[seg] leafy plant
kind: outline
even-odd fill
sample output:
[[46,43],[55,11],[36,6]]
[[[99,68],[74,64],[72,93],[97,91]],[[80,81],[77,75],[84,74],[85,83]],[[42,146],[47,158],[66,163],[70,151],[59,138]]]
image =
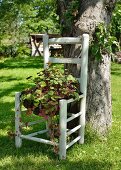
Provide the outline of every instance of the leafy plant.
[[67,31],[67,32],[71,29],[70,26],[70,24],[71,26],[73,22],[75,22],[79,12],[79,1],[78,0],[74,0],[74,1],[65,2],[67,3],[67,7],[64,12],[63,15],[64,19],[63,20],[62,31]]
[[59,134],[58,122],[59,106],[59,100],[61,99],[78,98],[79,96],[79,84],[77,80],[71,75],[68,75],[68,71],[66,69],[65,72],[61,70],[55,66],[51,66],[47,69],[43,69],[42,71],[38,72],[36,77],[34,78],[31,77],[31,76],[27,79],[32,79],[33,82],[34,82],[34,86],[30,88],[23,91],[22,94],[22,101],[23,105],[27,108],[27,114],[31,114],[33,113],[42,117],[47,120],[50,118],[52,119],[51,124],[49,128],[51,129],[51,135],[50,133],[51,139],[52,139],[58,136]]
[[121,2],[119,1],[117,1],[115,9],[113,13],[111,24],[106,27],[103,23],[100,23],[97,27],[95,31],[94,37],[92,42],[91,45],[91,49],[90,47],[91,52],[97,59],[101,59],[102,54],[108,53],[112,55],[113,58],[113,53],[114,53],[121,50],[120,43],[121,45],[121,34],[120,36],[121,28],[121,19],[120,21],[121,15]]
[[[121,18],[120,20],[121,16],[121,2],[119,1],[117,1],[115,9],[113,13],[111,25],[111,35],[115,36],[117,39],[117,40],[120,44],[121,46]],[[120,48],[121,48],[120,46],[119,48]],[[121,50],[121,49],[120,49],[118,50]]]
[[110,26],[106,27],[103,23],[100,23],[97,27],[94,34],[92,43],[91,44],[91,49],[90,47],[91,54],[95,56],[96,59],[100,60],[102,56],[102,54],[107,54],[105,53],[112,54],[112,45],[116,45],[118,47],[119,44],[118,43],[116,37],[111,35],[111,30],[110,32],[111,27]]

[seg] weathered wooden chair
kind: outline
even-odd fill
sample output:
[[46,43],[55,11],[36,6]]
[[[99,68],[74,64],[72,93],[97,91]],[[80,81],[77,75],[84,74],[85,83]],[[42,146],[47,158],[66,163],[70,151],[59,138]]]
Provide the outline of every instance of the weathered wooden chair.
[[[70,100],[63,99],[59,101],[59,105],[60,109],[59,113],[60,119],[59,117],[60,123],[59,121],[60,132],[59,143],[52,142],[52,141],[41,138],[35,137],[36,135],[48,132],[48,128],[45,129],[37,132],[26,135],[21,134],[20,125],[21,127],[21,103],[20,98],[21,92],[17,92],[15,96],[15,132],[16,134],[15,139],[15,143],[16,147],[21,147],[22,141],[22,139],[26,139],[36,141],[42,143],[53,145],[57,145],[59,148],[59,155],[60,159],[65,159],[66,157],[66,150],[71,146],[78,141],[81,144],[85,143],[84,142],[85,121],[86,103],[87,83],[88,62],[88,55],[89,39],[89,35],[87,34],[83,34],[82,39],[81,41],[81,38],[70,37],[54,38],[49,39],[48,35],[46,33],[43,37],[43,41],[44,59],[44,68],[48,68],[48,62],[55,63],[64,63],[79,64],[81,65],[81,69],[80,78],[78,78],[78,79],[80,83],[80,90],[82,93],[82,95],[80,95],[80,108],[78,113],[72,114],[70,115],[72,116],[68,116],[67,109],[68,104],[73,102],[76,100],[72,99],[68,99]],[[82,44],[82,49],[80,49],[81,53],[81,58],[54,58],[49,56],[49,45],[52,44]],[[79,119],[79,125],[70,130],[67,130],[67,123],[74,120],[74,119],[78,117]],[[78,136],[69,143],[67,143],[67,137],[78,130]],[[32,125],[37,123],[41,123],[42,120],[34,122],[29,122],[27,126]]]

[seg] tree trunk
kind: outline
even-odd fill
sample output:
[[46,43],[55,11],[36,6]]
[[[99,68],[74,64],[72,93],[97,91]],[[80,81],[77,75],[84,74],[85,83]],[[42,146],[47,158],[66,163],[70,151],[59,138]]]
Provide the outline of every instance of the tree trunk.
[[111,93],[110,74],[110,57],[107,55],[103,56],[102,55],[102,60],[100,63],[96,60],[93,60],[89,59],[89,76],[88,81],[87,100],[87,119],[95,130],[100,134],[105,134],[110,127],[111,127],[112,117],[111,97]]
[[[90,53],[89,56],[89,75],[88,80],[87,103],[87,110],[86,119],[99,134],[105,134],[107,131],[111,126],[112,119],[111,106],[111,95],[110,72],[110,57],[108,54],[102,55],[102,57],[101,61],[97,61],[94,56],[92,57]],[[80,0],[68,0],[64,1],[60,0],[57,0],[58,8],[58,13],[60,17],[60,22],[63,28],[62,35],[65,36],[79,36],[79,37],[84,33],[89,33],[90,37],[90,42],[92,39],[94,31],[95,33],[95,28],[99,23],[104,22],[105,24],[106,25],[110,23],[111,16],[112,12],[112,10],[114,7],[114,0]],[[71,48],[67,46],[64,49],[64,56],[67,57],[77,57],[79,56],[79,52],[78,47],[73,45]],[[71,66],[73,67],[69,67],[70,71],[74,74],[78,75],[78,68],[76,72],[75,70],[75,66]],[[70,14],[70,19],[69,17]]]

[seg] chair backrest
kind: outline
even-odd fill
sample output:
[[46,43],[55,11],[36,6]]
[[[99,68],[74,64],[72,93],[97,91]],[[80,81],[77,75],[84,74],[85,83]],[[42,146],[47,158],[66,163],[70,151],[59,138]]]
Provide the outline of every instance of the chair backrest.
[[[54,63],[60,63],[67,64],[65,63],[75,64],[79,64],[81,65],[81,69],[80,78],[78,78],[80,85],[80,89],[82,93],[86,96],[87,88],[87,81],[88,65],[88,56],[89,40],[89,36],[88,34],[84,34],[83,33],[82,38],[74,37],[68,37],[54,38],[50,38],[49,40],[49,36],[46,34],[44,34],[43,37],[43,45],[44,61],[44,68],[47,68],[49,62]],[[51,45],[52,44],[82,44],[82,48],[80,47],[81,58],[60,58],[50,57],[49,49],[49,45]]]

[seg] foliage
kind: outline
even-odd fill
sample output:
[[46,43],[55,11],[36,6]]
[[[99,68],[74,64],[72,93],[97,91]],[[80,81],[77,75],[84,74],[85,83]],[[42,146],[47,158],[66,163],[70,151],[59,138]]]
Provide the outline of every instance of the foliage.
[[95,32],[93,36],[93,42],[92,40],[90,50],[92,55],[95,56],[96,59],[100,60],[102,56],[102,54],[107,54],[105,53],[112,54],[112,46],[115,45],[118,47],[119,45],[117,41],[116,37],[111,35],[111,30],[110,32],[111,27],[109,26],[106,27],[103,23],[100,23],[96,28]]
[[7,45],[1,45],[0,48],[0,56],[8,57],[12,57],[10,56],[14,57],[19,56],[17,57],[24,56],[29,56],[30,54],[30,49],[28,45],[24,43],[16,43],[18,44],[13,45],[15,44]]
[[23,43],[19,43],[18,45],[17,43],[16,50],[16,55],[20,57],[21,56],[29,56],[30,54],[30,48],[28,44]]
[[120,46],[121,44],[121,3],[119,0],[116,5],[115,9],[113,13],[111,25],[111,34],[116,37],[118,42],[120,42]]
[[[57,124],[58,122],[57,116],[55,120],[55,116],[59,114],[59,101],[60,99],[79,98],[79,89],[78,91],[79,84],[77,80],[71,75],[68,75],[67,69],[66,71],[65,69],[65,73],[61,70],[55,66],[51,66],[47,69],[44,69],[36,74],[38,76],[33,79],[34,85],[32,88],[27,89],[22,92],[22,100],[23,104],[27,109],[27,114],[31,114],[33,113],[43,117],[43,118],[47,120],[51,118],[53,120],[51,123],[50,127],[51,131],[51,135],[52,139],[60,133],[59,132],[59,129]],[[31,75],[28,79],[32,79]],[[55,132],[55,127],[58,131],[58,133],[56,130]]]
[[90,47],[91,52],[97,59],[101,59],[101,55],[107,53],[111,55],[117,51],[120,51],[121,49],[120,44],[121,46],[121,34],[120,36],[121,28],[121,4],[119,0],[116,4],[115,10],[113,12],[112,20],[110,24],[106,27],[103,23],[100,23],[96,28],[95,33],[93,38],[94,38],[91,44],[91,49]]
[[21,1],[15,0],[17,1],[11,0],[12,1],[6,0],[2,0],[0,3],[0,46],[9,46],[9,45],[13,46],[17,48],[18,44],[25,43],[29,42],[29,34],[34,32],[35,33],[46,33],[44,32],[53,33],[58,33],[59,31],[59,26],[57,20],[58,20],[58,16],[56,14],[56,4],[54,0],[45,0],[47,1],[39,0],[33,0],[35,1],[29,0],[31,1],[25,0],[27,1],[19,0]]
[[[28,38],[29,34],[34,32],[37,33],[46,33],[44,32],[53,33],[59,33],[60,31],[60,27],[58,23],[58,16],[56,13],[56,1],[52,0],[33,0],[35,1],[29,0],[30,1],[26,0],[25,1],[21,0],[20,1],[16,0],[17,1],[11,0],[12,1],[6,0],[2,0],[0,3],[0,46],[1,52],[2,54],[7,52],[7,55],[12,55],[14,56],[18,54],[17,51],[19,44],[27,43],[29,40]],[[77,17],[78,17],[80,2],[78,0],[72,1],[65,2],[67,7],[66,8],[63,14],[62,28],[62,32],[63,31],[71,32],[72,27],[71,29],[70,24],[71,26],[73,22],[75,22]],[[110,34],[113,38],[116,37],[116,42],[121,42],[120,31],[121,33],[121,19],[120,21],[121,15],[121,4],[119,0],[116,4],[116,7],[113,13],[112,21],[110,30]],[[120,46],[114,43],[111,50],[114,52],[119,50]],[[102,41],[102,39],[100,43],[101,45]],[[9,50],[9,46],[10,48],[12,50]],[[18,51],[22,51],[21,49]],[[100,55],[99,53],[98,56]]]
[[78,14],[79,6],[79,1],[77,0],[73,0],[75,1],[71,1],[67,4],[66,5],[67,7],[65,11],[64,10],[63,18],[64,22],[62,24],[62,31],[68,31],[72,28],[69,26],[73,24],[72,23],[76,20]]
[[79,1],[77,0],[73,1],[71,1],[67,8],[67,9],[64,14],[65,17],[67,21],[67,22],[71,23],[70,22],[74,21],[75,18],[78,13],[79,3]]

